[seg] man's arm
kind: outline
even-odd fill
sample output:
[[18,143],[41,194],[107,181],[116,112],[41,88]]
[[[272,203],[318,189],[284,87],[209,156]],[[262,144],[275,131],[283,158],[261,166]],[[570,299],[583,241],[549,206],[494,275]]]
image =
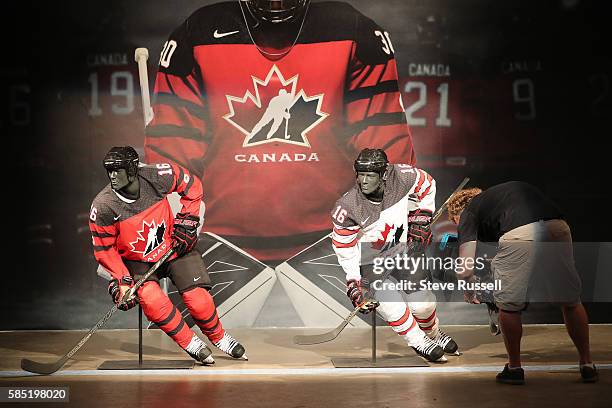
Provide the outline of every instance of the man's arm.
[[477,241],[469,241],[460,245],[459,250],[459,255],[458,257],[463,267],[463,271],[457,274],[458,279],[470,281],[474,275],[473,267],[476,255]]
[[[476,256],[477,241],[469,241],[461,244],[459,248],[459,252],[458,261],[458,265],[462,266],[463,270],[461,273],[457,272],[458,279],[467,281],[472,283],[475,279],[473,268]],[[477,299],[475,291],[471,290],[464,290],[464,300],[468,303],[478,304],[481,302]]]

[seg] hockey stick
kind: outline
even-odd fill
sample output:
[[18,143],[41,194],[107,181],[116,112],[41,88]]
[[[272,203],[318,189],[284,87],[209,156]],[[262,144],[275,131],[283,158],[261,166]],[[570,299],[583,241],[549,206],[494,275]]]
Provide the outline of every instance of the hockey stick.
[[[118,309],[119,304],[115,304],[88,332],[71,350],[57,361],[48,363],[42,363],[30,360],[25,358],[21,360],[21,368],[26,371],[39,374],[48,375],[57,371],[83,346],[96,331],[103,326],[106,322]],[[132,297],[136,291],[150,276],[154,274],[161,265],[175,253],[175,249],[171,248],[168,252],[157,261],[146,273],[142,278],[137,281],[134,285],[124,296],[122,303],[124,303]]]
[[378,302],[374,300],[366,300],[355,308],[334,330],[324,333],[316,335],[296,335],[294,338],[294,343],[298,345],[311,345],[328,342],[335,339],[343,330],[362,308],[370,309],[369,304],[374,305],[376,302],[376,307]]
[[285,119],[285,138],[286,140],[291,138],[289,137],[291,137],[288,132],[288,120],[290,119],[286,118]]
[[135,51],[135,60],[138,64],[139,80],[140,84],[143,113],[145,128],[153,118],[153,112],[151,107],[150,98],[147,66],[147,62],[149,55],[147,48],[137,48]]
[[[377,302],[374,300],[366,300],[355,308],[336,328],[331,331],[325,333],[314,335],[298,335],[294,337],[294,343],[300,345],[310,345],[328,342],[336,338],[363,307],[367,307],[368,303]],[[432,218],[431,224],[437,221],[446,208],[449,202],[454,195],[465,187],[470,178],[466,177],[446,200],[438,209]],[[384,281],[387,277],[383,276],[382,280]]]

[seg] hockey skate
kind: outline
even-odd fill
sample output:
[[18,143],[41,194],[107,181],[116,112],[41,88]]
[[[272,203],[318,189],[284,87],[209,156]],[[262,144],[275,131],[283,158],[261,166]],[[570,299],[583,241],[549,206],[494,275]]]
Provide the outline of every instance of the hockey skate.
[[418,339],[418,341],[409,343],[409,347],[410,345],[418,355],[422,357],[431,362],[446,362],[447,360],[444,354],[444,349],[439,345],[431,339],[425,335],[424,335]]
[[194,335],[191,341],[185,350],[189,356],[196,360],[204,365],[211,365],[215,363],[215,362],[212,356],[212,352],[204,342],[198,337]]
[[230,356],[237,359],[241,358],[245,360],[249,360],[245,353],[245,349],[239,342],[226,332],[225,331],[223,338],[217,342],[212,342],[215,346]]
[[436,336],[431,339],[443,349],[446,354],[460,355],[457,343],[448,335],[440,330],[439,329]]

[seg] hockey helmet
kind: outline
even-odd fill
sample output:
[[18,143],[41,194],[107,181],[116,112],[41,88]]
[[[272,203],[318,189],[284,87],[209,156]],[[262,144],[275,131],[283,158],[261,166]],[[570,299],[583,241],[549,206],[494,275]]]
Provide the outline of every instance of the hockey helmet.
[[138,172],[139,158],[135,149],[130,146],[116,146],[111,148],[104,158],[103,163],[106,170],[109,171],[121,169],[125,169],[128,176],[136,176]]
[[382,177],[383,177],[389,163],[386,153],[381,149],[376,149],[364,148],[359,154],[354,163],[355,172],[376,172]]
[[280,23],[290,21],[304,10],[308,4],[310,0],[240,0],[246,2],[248,8],[253,16],[259,20],[274,23]]

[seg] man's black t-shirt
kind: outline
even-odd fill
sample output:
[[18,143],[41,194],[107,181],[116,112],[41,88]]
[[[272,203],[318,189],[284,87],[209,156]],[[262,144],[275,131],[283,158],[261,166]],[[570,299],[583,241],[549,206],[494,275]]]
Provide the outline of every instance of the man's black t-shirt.
[[558,207],[539,190],[534,186],[524,182],[516,181],[511,181],[491,187],[472,199],[461,215],[458,230],[460,244],[471,241],[490,242],[497,242],[502,235],[515,228],[535,222],[539,220],[558,219],[563,218],[563,215]]

